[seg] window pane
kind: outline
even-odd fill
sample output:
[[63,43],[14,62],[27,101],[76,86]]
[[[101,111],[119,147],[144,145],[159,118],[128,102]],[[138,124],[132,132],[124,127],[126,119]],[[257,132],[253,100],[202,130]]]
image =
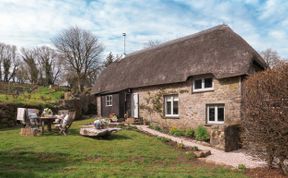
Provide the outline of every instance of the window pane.
[[212,88],[212,78],[206,78],[205,81],[205,88]]
[[178,101],[175,101],[174,99],[173,104],[173,113],[174,115],[178,115]]
[[200,78],[199,80],[195,80],[194,85],[195,85],[194,88],[197,89],[201,89],[202,87],[202,81]]
[[222,107],[218,107],[218,121],[224,121],[224,108]]
[[209,112],[208,110],[209,114],[209,121],[215,121],[215,108],[214,107],[210,107],[208,108]]
[[171,101],[167,101],[166,104],[166,114],[171,115],[171,103],[172,105]]

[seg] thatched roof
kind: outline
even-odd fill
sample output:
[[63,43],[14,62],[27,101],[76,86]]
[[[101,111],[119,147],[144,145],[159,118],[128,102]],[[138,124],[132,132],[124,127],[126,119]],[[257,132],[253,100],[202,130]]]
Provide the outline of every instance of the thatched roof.
[[128,55],[120,61],[111,64],[103,71],[97,80],[95,85],[92,90],[93,93],[107,93],[120,91],[126,89],[165,84],[182,82],[186,81],[188,77],[203,74],[212,74],[218,79],[248,74],[252,62],[255,61],[264,68],[266,67],[265,63],[258,53],[244,40],[227,26],[225,25],[220,25],[210,29],[202,31],[198,33],[178,39],[167,42],[155,47],[138,51]]

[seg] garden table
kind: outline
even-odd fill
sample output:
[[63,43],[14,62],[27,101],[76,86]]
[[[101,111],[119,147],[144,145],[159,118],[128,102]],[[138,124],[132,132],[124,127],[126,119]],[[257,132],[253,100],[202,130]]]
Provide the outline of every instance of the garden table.
[[42,129],[42,134],[44,131],[44,126],[46,122],[47,124],[47,128],[50,133],[52,130],[51,126],[52,126],[53,121],[55,121],[56,117],[57,116],[53,116],[53,115],[51,116],[43,116],[39,117]]

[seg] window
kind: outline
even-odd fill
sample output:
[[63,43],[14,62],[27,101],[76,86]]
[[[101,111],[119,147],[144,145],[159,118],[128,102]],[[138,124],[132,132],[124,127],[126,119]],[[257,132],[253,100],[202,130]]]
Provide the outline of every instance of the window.
[[107,95],[106,98],[106,106],[112,106],[112,95]]
[[210,124],[223,124],[224,122],[224,105],[208,105],[207,108],[207,123]]
[[180,116],[178,114],[179,111],[178,110],[178,96],[174,95],[176,96],[165,96],[165,116],[170,117],[176,117]]
[[208,91],[213,90],[213,79],[211,78],[203,78],[199,79],[195,79],[193,82],[193,92]]

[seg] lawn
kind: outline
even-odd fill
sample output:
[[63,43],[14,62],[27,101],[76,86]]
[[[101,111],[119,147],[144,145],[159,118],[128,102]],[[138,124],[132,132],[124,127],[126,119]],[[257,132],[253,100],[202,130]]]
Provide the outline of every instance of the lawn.
[[108,139],[93,139],[79,136],[78,133],[80,125],[91,122],[92,120],[75,121],[72,126],[70,135],[66,136],[61,136],[54,134],[47,134],[37,137],[24,137],[19,135],[19,128],[8,129],[0,130],[0,177],[96,177],[204,177],[217,177],[222,178],[227,177],[231,178],[235,177],[246,177],[240,171],[233,171],[222,167],[218,167],[201,162],[194,159],[190,160],[186,157],[184,152],[164,143],[159,139],[138,132],[134,130],[128,129],[123,130],[115,134]]
[[18,103],[25,104],[33,105],[50,104],[54,104],[58,102],[63,96],[64,95],[64,91],[58,90],[50,89],[47,87],[38,87],[36,90],[31,92],[32,93],[26,92],[22,93],[18,96],[5,94],[4,93],[0,93],[0,103],[7,103],[20,104]]

